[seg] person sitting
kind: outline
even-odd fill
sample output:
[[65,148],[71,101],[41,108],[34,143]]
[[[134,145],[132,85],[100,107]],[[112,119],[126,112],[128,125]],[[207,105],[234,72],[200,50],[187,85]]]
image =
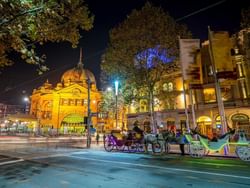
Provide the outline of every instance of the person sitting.
[[197,134],[201,137],[209,140],[211,139],[207,136],[202,134],[198,131],[197,132],[197,127],[193,130],[191,130],[191,133],[193,134]]
[[213,142],[217,142],[218,140],[216,133],[214,133],[213,136],[214,137],[210,140]]
[[233,135],[235,133],[235,129],[233,129],[229,128],[229,131],[218,138],[216,138],[218,137],[214,134],[212,139],[209,139],[209,137],[201,134],[197,131],[195,130],[197,129],[191,130],[192,134],[197,134],[203,138],[210,140],[208,141],[217,142],[219,140],[224,138],[228,135]]
[[137,120],[134,124],[133,130],[136,134],[135,137],[136,135],[136,139],[141,139],[143,136],[143,130],[138,127],[138,122]]

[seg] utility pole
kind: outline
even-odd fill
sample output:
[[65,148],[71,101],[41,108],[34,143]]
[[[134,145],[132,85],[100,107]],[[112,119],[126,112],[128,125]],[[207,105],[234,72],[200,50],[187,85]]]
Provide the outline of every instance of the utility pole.
[[186,96],[186,84],[184,79],[182,76],[183,88],[183,92],[184,104],[185,110],[186,120],[186,124],[188,132],[190,132],[189,119],[188,108]]
[[115,92],[116,106],[116,118],[115,116],[116,120],[116,128],[118,128],[118,92],[119,82],[117,81],[115,81]]
[[89,77],[87,74],[88,79],[87,77],[88,91],[88,106],[87,111],[88,115],[87,120],[87,148],[90,148],[91,144],[91,136],[90,132],[91,116],[90,101],[90,86],[91,82]]

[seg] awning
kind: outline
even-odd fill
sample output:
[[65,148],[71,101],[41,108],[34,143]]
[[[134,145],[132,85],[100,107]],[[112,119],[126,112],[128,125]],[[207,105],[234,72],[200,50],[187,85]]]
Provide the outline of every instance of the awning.
[[5,118],[8,120],[13,121],[19,120],[17,121],[26,121],[28,122],[33,121],[37,121],[37,118],[35,116],[28,114],[11,114],[13,115],[9,115]]

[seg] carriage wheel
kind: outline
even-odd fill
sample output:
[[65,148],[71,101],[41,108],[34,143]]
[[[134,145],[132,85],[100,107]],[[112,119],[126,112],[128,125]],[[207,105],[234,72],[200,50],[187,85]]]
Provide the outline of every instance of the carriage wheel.
[[144,145],[140,143],[136,143],[137,151],[140,152],[144,152],[145,150],[144,149]]
[[137,144],[132,141],[130,145],[128,147],[128,151],[131,152],[137,152]]
[[206,151],[205,152],[205,148],[199,143],[191,143],[190,146],[190,151],[189,151],[191,156],[195,158],[200,158],[204,156]]
[[111,152],[113,150],[114,146],[113,142],[108,138],[106,138],[104,143],[104,147],[106,151]]
[[152,149],[153,153],[161,153],[162,152],[162,148],[160,143],[158,142],[152,144]]
[[125,145],[123,144],[119,145],[116,146],[117,150],[122,151],[124,151],[125,147]]
[[237,146],[236,151],[236,153],[239,158],[244,161],[250,161],[250,147],[246,146]]

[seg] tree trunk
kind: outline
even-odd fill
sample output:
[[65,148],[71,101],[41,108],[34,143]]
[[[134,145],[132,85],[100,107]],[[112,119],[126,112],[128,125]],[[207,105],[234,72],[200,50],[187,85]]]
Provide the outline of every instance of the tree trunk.
[[151,127],[152,133],[156,134],[157,132],[157,130],[155,120],[154,105],[154,101],[153,90],[150,89],[149,94],[149,107],[151,119]]

